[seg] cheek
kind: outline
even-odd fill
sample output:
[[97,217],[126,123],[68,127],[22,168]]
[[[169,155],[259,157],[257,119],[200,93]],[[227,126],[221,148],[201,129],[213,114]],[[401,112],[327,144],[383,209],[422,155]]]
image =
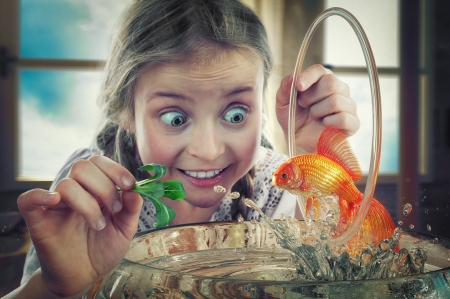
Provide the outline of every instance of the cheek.
[[174,146],[170,146],[171,142],[173,144],[168,138],[156,130],[152,124],[146,123],[142,123],[136,122],[136,141],[137,151],[144,165],[151,163],[155,163],[164,165],[169,166],[171,161],[173,161],[173,153],[175,149]]
[[242,159],[248,160],[253,165],[256,161],[258,151],[261,141],[261,117],[258,117],[241,132],[239,138],[234,139],[235,147]]

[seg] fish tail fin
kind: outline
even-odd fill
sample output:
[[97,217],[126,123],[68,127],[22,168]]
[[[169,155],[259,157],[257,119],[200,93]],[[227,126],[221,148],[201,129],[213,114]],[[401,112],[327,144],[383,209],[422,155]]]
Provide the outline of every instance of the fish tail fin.
[[[387,210],[379,201],[372,197],[372,199],[370,207],[366,217],[357,232],[348,243],[348,251],[351,256],[356,256],[360,254],[362,250],[368,246],[376,247],[382,240],[391,238],[396,227],[392,218]],[[362,192],[360,198],[355,202],[349,202],[339,199],[340,213],[340,219],[336,229],[336,236],[342,235],[353,221],[359,209],[363,195]],[[396,246],[395,251],[399,250],[398,246]]]

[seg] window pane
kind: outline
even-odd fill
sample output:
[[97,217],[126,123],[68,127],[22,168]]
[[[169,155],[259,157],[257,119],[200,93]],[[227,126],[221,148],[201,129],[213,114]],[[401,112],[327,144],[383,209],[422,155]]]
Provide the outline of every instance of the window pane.
[[[381,152],[379,174],[394,174],[398,173],[399,157],[399,80],[398,76],[379,76],[382,106],[382,147]],[[370,160],[372,141],[372,103],[369,80],[367,76],[361,75],[354,75],[336,74],[340,79],[349,85],[352,99],[356,100],[357,106],[357,113],[361,122],[361,126],[357,133],[349,138],[350,143],[356,155],[364,174],[368,174]]]
[[[399,16],[398,9],[399,5],[397,0],[382,0],[372,1],[350,0],[326,0],[325,3],[326,8],[335,7],[341,7],[347,10],[357,18],[364,30],[370,42],[377,66],[382,67],[399,67],[399,53],[398,32]],[[325,40],[324,63],[335,66],[363,67],[366,65],[359,42],[352,28],[343,18],[336,16],[332,16],[325,20],[324,26],[325,32]]]
[[100,88],[101,72],[89,71],[54,71],[20,70],[19,128],[19,162],[18,173],[19,177],[29,177],[52,180],[65,161],[76,149],[89,146],[93,141],[98,118],[98,109],[96,103]]
[[120,14],[131,0],[33,0],[20,0],[21,57],[26,58],[67,59],[98,60],[102,60],[106,58],[112,30]]

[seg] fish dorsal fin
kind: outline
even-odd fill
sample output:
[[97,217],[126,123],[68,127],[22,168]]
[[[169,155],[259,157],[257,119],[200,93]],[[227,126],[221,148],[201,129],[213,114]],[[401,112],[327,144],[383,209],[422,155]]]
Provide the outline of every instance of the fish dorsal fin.
[[362,172],[359,163],[354,154],[347,139],[347,136],[339,129],[334,126],[327,126],[322,133],[319,139],[317,146],[317,152],[322,155],[334,161],[343,167],[353,180],[353,181],[357,181],[361,180],[362,176]]

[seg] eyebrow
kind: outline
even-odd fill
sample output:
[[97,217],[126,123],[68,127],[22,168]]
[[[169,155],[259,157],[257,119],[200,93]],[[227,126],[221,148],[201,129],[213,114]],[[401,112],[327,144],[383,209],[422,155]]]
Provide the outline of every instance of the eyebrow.
[[253,87],[247,86],[243,86],[245,87],[240,87],[226,94],[227,97],[232,96],[234,96],[243,93],[248,92],[252,92],[254,90]]
[[185,99],[187,98],[180,94],[172,92],[157,92],[152,94],[148,97],[147,98],[147,102],[152,100],[156,97],[166,97],[171,98],[177,100],[187,100]]
[[[160,91],[152,94],[151,96],[147,97],[147,102],[152,100],[156,97],[166,97],[171,98],[175,100],[187,100],[187,98],[181,94],[173,92],[166,92]],[[247,92],[251,92],[255,89],[254,88],[249,86],[245,86],[243,87],[239,87],[227,93],[226,93],[225,97],[230,97],[238,95]]]

